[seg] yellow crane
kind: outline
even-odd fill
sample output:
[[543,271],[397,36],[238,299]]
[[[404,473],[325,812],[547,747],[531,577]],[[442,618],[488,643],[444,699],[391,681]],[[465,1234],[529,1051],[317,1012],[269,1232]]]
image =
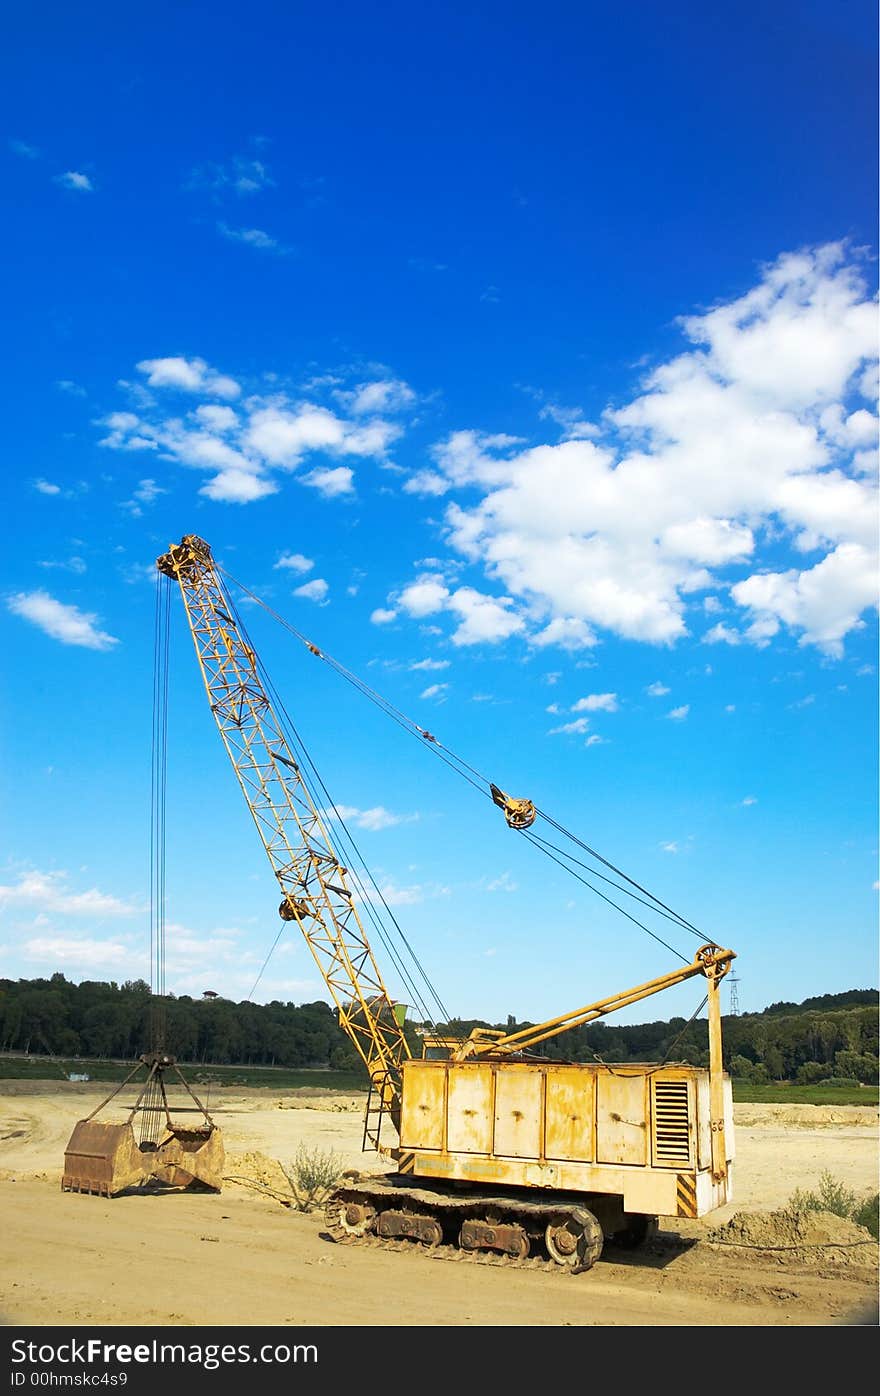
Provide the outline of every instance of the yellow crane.
[[[539,1256],[548,1264],[583,1270],[595,1263],[606,1240],[634,1246],[651,1234],[659,1216],[700,1217],[732,1198],[733,1126],[731,1084],[723,1070],[719,986],[736,955],[709,942],[682,968],[535,1026],[506,1033],[477,1028],[463,1040],[441,1033],[423,1035],[421,1057],[411,1052],[404,1025],[405,1007],[391,998],[363,926],[348,870],[337,854],[328,826],[270,695],[271,687],[245,634],[208,543],[191,533],[156,560],[159,572],[178,582],[209,706],[281,891],[280,916],[300,929],[336,1006],[339,1021],[367,1068],[370,1084],[364,1139],[396,1165],[388,1172],[344,1177],[326,1202],[326,1221],[333,1240],[359,1243],[408,1241],[519,1261]],[[678,1063],[574,1063],[530,1054],[538,1044],[694,977],[705,979],[709,1030],[709,1069]],[[490,793],[512,828],[527,829],[537,813],[529,801],[513,799],[493,785]],[[383,1120],[389,1120],[397,1139],[389,1150],[380,1139]]]

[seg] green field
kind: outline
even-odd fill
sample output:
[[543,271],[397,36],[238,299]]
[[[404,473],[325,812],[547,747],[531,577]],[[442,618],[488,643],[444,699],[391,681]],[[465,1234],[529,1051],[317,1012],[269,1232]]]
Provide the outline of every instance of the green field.
[[734,1082],[733,1095],[735,1103],[811,1104],[834,1106],[877,1106],[880,1095],[877,1087],[861,1086],[853,1080],[852,1086],[825,1086],[821,1084],[805,1086],[782,1082],[762,1085]]
[[[310,1088],[321,1091],[359,1092],[367,1089],[366,1073],[263,1067],[224,1066],[180,1063],[183,1074],[192,1086],[263,1088],[272,1091]],[[855,1080],[851,1086],[800,1086],[783,1082],[759,1086],[737,1081],[732,1088],[736,1103],[763,1103],[877,1106],[880,1095],[876,1087],[860,1086]],[[69,1079],[70,1074],[87,1074],[90,1080],[101,1083],[120,1082],[134,1064],[118,1061],[50,1058],[37,1056],[0,1055],[0,1079],[45,1080]]]
[[[197,1090],[200,1085],[266,1088],[271,1091],[311,1088],[322,1091],[367,1091],[368,1085],[365,1073],[264,1067],[224,1066],[181,1063],[180,1067],[188,1083]],[[86,1074],[91,1081],[101,1083],[121,1082],[133,1066],[133,1062],[0,1055],[0,1079],[39,1080],[69,1079],[71,1074]]]

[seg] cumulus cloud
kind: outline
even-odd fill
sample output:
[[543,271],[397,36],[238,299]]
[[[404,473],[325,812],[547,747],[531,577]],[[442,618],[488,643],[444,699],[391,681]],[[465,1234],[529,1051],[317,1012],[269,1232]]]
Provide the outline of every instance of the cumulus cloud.
[[40,493],[50,496],[58,496],[61,492],[61,487],[51,482],[41,479],[34,480],[34,488]]
[[92,192],[94,187],[88,175],[75,171],[68,171],[55,177],[55,182],[64,188],[78,192]]
[[147,383],[153,387],[174,388],[182,391],[232,399],[240,395],[240,387],[233,379],[218,373],[200,358],[188,359],[178,356],[143,360],[136,365],[138,371],[146,376]]
[[329,585],[324,578],[315,578],[294,589],[293,595],[317,602],[322,603],[326,600],[329,590]]
[[563,734],[582,734],[587,731],[589,724],[589,719],[582,717],[550,729],[550,735]]
[[19,908],[49,915],[62,914],[72,916],[109,917],[133,914],[138,909],[130,903],[94,888],[79,892],[70,891],[67,872],[48,872],[32,869],[20,874],[16,882],[0,886],[0,909],[6,910]]
[[505,590],[504,610],[532,642],[577,647],[605,633],[667,646],[694,632],[707,593],[728,595],[737,615],[704,638],[763,645],[783,630],[835,657],[877,601],[876,418],[876,304],[867,287],[860,255],[837,243],[784,255],[762,269],[756,285],[742,296],[680,320],[684,349],[647,373],[633,397],[603,412],[599,432],[536,445],[470,430],[457,430],[433,448],[431,466],[408,477],[405,491],[444,499],[445,538],[453,551]]
[[400,379],[381,379],[358,384],[352,391],[339,390],[336,395],[352,415],[359,416],[400,411],[413,405],[416,399],[416,395],[411,387]]
[[313,561],[302,554],[296,553],[283,553],[274,564],[274,569],[286,569],[301,574],[311,570],[314,565]]
[[619,707],[617,693],[604,693],[602,694],[592,694],[577,700],[571,707],[571,712],[592,711],[600,711],[615,712]]
[[687,718],[690,710],[690,705],[686,704],[673,708],[668,712],[667,717],[672,720],[683,720]]
[[[159,459],[209,473],[209,479],[199,492],[214,500],[245,504],[278,492],[278,474],[296,473],[299,481],[329,500],[355,496],[354,470],[338,458],[373,460],[389,467],[388,451],[405,429],[399,417],[415,394],[397,379],[359,385],[347,395],[352,411],[347,416],[317,400],[291,398],[285,393],[243,395],[241,384],[197,357],[170,356],[140,361],[137,366],[147,385],[121,382],[133,400],[131,406],[111,412],[98,423],[105,429],[99,444],[116,451],[154,452]],[[311,387],[330,391],[337,400],[337,375],[313,379]],[[205,399],[181,415],[172,393]],[[377,414],[382,405],[396,420]]]
[[451,636],[454,645],[467,646],[482,643],[498,643],[508,636],[524,629],[524,621],[512,610],[513,602],[510,597],[491,597],[467,585],[451,589],[439,575],[425,574],[403,590],[397,599],[398,607],[411,617],[420,618],[446,611],[456,618],[457,625]]
[[65,644],[99,650],[109,650],[119,642],[115,637],[97,628],[97,615],[80,611],[75,605],[62,603],[42,589],[30,592],[18,593],[6,599],[10,611],[35,625],[51,637]]
[[670,691],[669,687],[659,681],[655,681],[644,690],[651,696],[656,697],[667,695]]
[[373,624],[382,625],[387,624],[395,620],[398,614],[396,610],[381,607],[373,610],[371,614],[370,619]]

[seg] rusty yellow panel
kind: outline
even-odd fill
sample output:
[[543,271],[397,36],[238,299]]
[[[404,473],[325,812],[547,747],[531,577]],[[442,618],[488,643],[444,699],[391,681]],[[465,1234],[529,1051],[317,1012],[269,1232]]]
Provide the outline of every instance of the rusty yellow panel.
[[615,1163],[633,1165],[645,1165],[648,1161],[647,1096],[647,1078],[642,1074],[630,1076],[615,1072],[598,1074],[596,1123],[597,1137],[597,1161],[601,1163]]
[[450,1064],[448,1069],[447,1122],[447,1148],[451,1152],[491,1153],[493,1126],[493,1074],[490,1066],[483,1064]]
[[545,1153],[547,1158],[568,1161],[592,1161],[594,1157],[594,1101],[593,1091],[594,1073],[582,1067],[556,1066],[547,1069]]
[[711,1163],[711,1106],[709,1080],[708,1075],[701,1075],[696,1080],[697,1121],[698,1167],[702,1169],[710,1167]]
[[441,1149],[443,1145],[446,1073],[442,1064],[438,1065],[409,1061],[404,1068],[400,1136],[401,1147],[408,1149]]
[[538,1068],[506,1067],[502,1065],[496,1069],[494,1154],[503,1156],[537,1159],[541,1155],[542,1073]]

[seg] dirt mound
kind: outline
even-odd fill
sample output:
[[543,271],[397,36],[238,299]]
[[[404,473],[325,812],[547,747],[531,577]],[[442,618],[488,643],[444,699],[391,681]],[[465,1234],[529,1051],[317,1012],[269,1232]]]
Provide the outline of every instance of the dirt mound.
[[775,1127],[812,1129],[821,1128],[836,1128],[844,1126],[877,1128],[880,1117],[880,1107],[874,1105],[834,1106],[813,1104],[753,1103],[734,1103],[734,1121],[736,1126],[751,1127]]
[[350,1097],[330,1096],[315,1091],[306,1098],[288,1097],[275,1101],[275,1109],[297,1109],[318,1110],[323,1112],[342,1113],[362,1113],[364,1109],[364,1097]]
[[809,1210],[799,1211],[785,1209],[771,1212],[739,1212],[725,1224],[710,1231],[706,1239],[710,1244],[771,1252],[803,1259],[815,1258],[840,1264],[864,1265],[872,1263],[879,1243],[866,1228],[830,1212]]
[[249,1151],[238,1154],[227,1154],[224,1178],[224,1186],[239,1186],[269,1194],[289,1197],[291,1193],[290,1184],[279,1161],[259,1151]]

